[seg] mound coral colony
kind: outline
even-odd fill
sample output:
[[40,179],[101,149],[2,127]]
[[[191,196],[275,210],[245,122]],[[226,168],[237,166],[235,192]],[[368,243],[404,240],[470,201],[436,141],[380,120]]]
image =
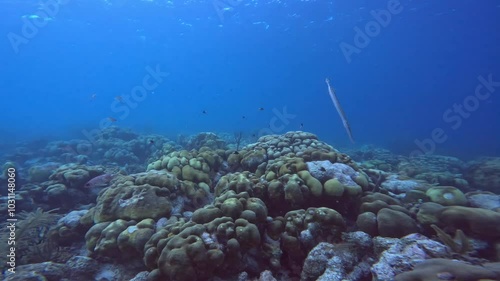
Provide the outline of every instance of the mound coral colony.
[[[9,273],[3,281],[26,280],[35,272],[47,280],[98,280],[113,273],[112,280],[193,281],[218,280],[277,280],[280,275],[282,280],[380,280],[386,281],[439,280],[494,280],[500,280],[500,212],[500,196],[497,189],[500,178],[500,158],[491,157],[467,162],[450,156],[430,155],[409,158],[375,146],[340,151],[308,132],[298,131],[254,137],[241,134],[217,134],[210,132],[178,137],[175,141],[157,134],[140,134],[111,125],[93,142],[94,146],[86,156],[74,152],[89,140],[52,141],[28,154],[14,155],[18,161],[5,162],[2,180],[9,184],[8,216],[1,218],[8,223],[0,239],[11,244],[2,252],[4,272]],[[341,119],[346,119],[330,86],[331,99],[338,108]],[[85,265],[86,271],[75,269],[75,264]],[[22,195],[23,200],[14,200],[16,191]]]

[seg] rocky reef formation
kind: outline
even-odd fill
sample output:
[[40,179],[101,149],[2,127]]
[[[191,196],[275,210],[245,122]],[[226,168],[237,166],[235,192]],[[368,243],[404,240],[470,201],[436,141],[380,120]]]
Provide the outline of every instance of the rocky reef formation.
[[[494,170],[496,160],[489,159],[467,164],[455,158],[437,156],[397,157],[381,149],[364,149],[352,158],[320,140],[311,133],[298,131],[260,137],[256,142],[236,148],[213,133],[205,133],[183,140],[183,145],[165,142],[157,154],[133,153],[139,160],[148,157],[142,171],[128,173],[104,164],[92,165],[82,163],[62,164],[52,161],[32,165],[29,169],[30,181],[21,188],[20,195],[47,209],[57,206],[66,215],[50,226],[41,241],[50,241],[63,248],[83,247],[88,254],[84,258],[80,252],[67,261],[53,259],[20,266],[21,276],[38,275],[42,278],[64,280],[86,280],[108,274],[110,280],[170,280],[174,281],[219,280],[451,280],[500,280],[500,197],[497,193],[500,187],[488,171]],[[127,140],[132,147],[139,136],[113,130],[105,140],[110,141],[118,135]],[[107,174],[113,174],[112,180],[88,189],[88,182]],[[489,192],[477,190],[481,186],[489,186]],[[110,267],[103,261],[113,261],[115,267]],[[13,274],[5,280],[16,280]],[[138,161],[133,157],[123,161]]]

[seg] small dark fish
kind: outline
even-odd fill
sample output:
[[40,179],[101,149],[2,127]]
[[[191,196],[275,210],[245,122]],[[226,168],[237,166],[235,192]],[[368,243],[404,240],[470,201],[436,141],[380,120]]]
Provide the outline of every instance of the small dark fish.
[[258,107],[260,108],[257,110],[262,111],[265,109],[263,107]]
[[207,114],[207,112],[208,111],[204,110],[203,109],[202,114]]
[[150,139],[148,143],[149,143],[149,147],[153,147],[155,149],[159,149],[159,146],[157,146],[155,141],[152,139]]
[[242,119],[246,119],[246,116],[242,116]]
[[301,130],[304,126],[303,123],[300,123],[300,128]]
[[107,173],[104,174],[99,176],[97,176],[88,181],[84,186],[86,188],[103,187],[109,185],[110,181],[113,179],[114,175]]
[[237,151],[235,151],[232,153],[238,155],[240,153]]

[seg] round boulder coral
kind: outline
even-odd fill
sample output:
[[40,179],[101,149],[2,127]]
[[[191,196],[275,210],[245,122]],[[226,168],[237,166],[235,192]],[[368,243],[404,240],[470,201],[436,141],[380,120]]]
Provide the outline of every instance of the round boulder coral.
[[463,206],[467,204],[467,200],[464,194],[458,189],[452,186],[436,186],[432,187],[426,191],[426,195],[429,197],[432,202],[440,204],[446,206],[457,205],[461,205]]
[[243,157],[240,163],[243,168],[244,169],[251,172],[255,172],[259,166],[263,163],[267,162],[267,158],[266,151],[263,149],[254,149],[256,150],[251,150],[245,153],[242,157]]
[[378,212],[377,216],[378,230],[379,235],[385,237],[390,237],[399,238],[409,234],[418,232],[418,227],[415,221],[408,215],[400,211],[394,210],[388,208],[384,208]]

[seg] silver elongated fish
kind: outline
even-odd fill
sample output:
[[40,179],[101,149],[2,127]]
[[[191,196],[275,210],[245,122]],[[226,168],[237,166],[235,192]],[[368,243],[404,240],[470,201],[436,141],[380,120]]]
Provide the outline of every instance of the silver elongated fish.
[[341,119],[349,137],[352,143],[354,143],[354,141],[349,123],[348,122],[344,112],[335,93],[335,90],[331,87],[330,82],[328,78],[325,79],[325,80],[328,87],[329,94],[336,109]]

